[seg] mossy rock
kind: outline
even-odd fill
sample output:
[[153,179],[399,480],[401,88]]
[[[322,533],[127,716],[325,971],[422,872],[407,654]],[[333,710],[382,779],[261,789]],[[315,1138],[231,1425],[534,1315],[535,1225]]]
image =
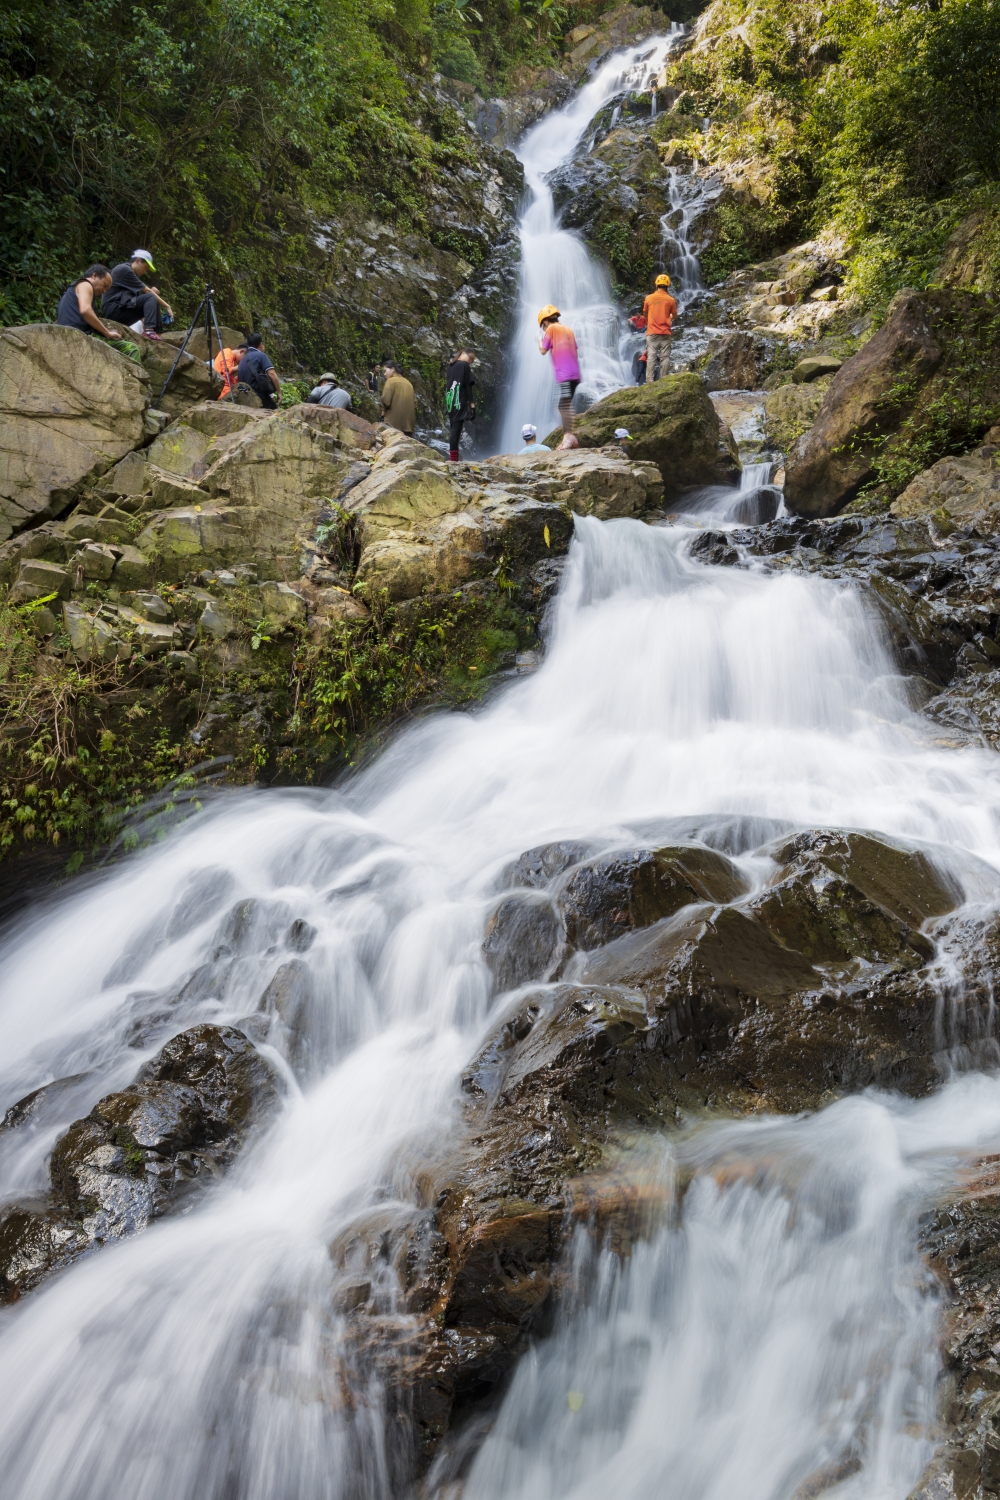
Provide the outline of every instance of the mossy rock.
[[[615,429],[624,426],[632,436],[631,457],[656,463],[664,479],[664,500],[669,500],[686,491],[706,486],[738,483],[740,468],[738,453],[730,432],[720,420],[699,375],[683,372],[643,386],[624,388],[609,395],[586,411],[577,421],[575,432],[581,447],[603,447],[613,444]],[[562,437],[558,428],[545,439],[547,446],[556,446]]]

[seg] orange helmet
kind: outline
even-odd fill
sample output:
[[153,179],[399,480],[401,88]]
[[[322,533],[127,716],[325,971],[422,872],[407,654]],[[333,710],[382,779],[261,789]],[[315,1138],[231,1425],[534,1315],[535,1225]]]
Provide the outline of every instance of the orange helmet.
[[660,274],[655,279],[655,286],[668,288],[671,284],[671,280],[668,274]]
[[558,318],[560,315],[560,309],[550,304],[543,307],[539,312],[537,318],[539,326],[545,321],[552,318]]

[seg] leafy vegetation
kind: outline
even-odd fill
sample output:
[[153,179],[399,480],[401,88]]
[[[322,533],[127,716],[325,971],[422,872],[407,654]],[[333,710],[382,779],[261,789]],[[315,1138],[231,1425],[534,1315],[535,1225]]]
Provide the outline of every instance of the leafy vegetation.
[[210,276],[228,319],[264,323],[276,306],[273,284],[276,254],[287,282],[310,250],[302,209],[333,213],[347,203],[407,230],[422,227],[427,181],[471,157],[468,133],[421,88],[435,69],[489,91],[520,64],[551,60],[569,16],[560,0],[398,0],[146,0],[137,7],[119,0],[11,0],[0,12],[0,324],[52,318],[62,287],[95,259],[114,264],[138,244],[154,246],[169,279],[157,278],[177,307],[194,306]]
[[704,262],[713,281],[833,223],[845,233],[850,248],[850,282],[868,307],[879,312],[900,286],[928,284],[949,233],[972,208],[994,205],[1000,168],[1000,0],[902,0],[890,6],[875,0],[843,0],[834,6],[806,0],[713,0],[702,25],[713,46],[696,46],[673,65],[671,80],[712,123],[701,153],[741,185],[740,197],[716,210],[718,235]]

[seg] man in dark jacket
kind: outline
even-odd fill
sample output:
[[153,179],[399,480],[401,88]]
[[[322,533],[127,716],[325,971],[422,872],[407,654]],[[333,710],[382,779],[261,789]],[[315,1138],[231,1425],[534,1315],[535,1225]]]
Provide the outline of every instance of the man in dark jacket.
[[111,271],[104,265],[99,263],[89,267],[87,271],[64,291],[58,305],[56,321],[58,325],[74,328],[86,334],[95,332],[112,340],[119,340],[123,337],[118,331],[107,327],[97,314],[94,302],[95,295],[105,294],[111,284]]
[[449,365],[446,376],[446,409],[449,421],[449,460],[458,462],[460,441],[465,421],[475,416],[475,408],[471,392],[476,383],[471,368],[476,356],[473,350],[462,348]]
[[263,348],[263,336],[259,333],[251,333],[247,340],[248,348],[239,365],[238,380],[250,386],[260,398],[265,409],[275,410],[279,405],[281,389],[280,381],[272,363]]
[[128,262],[119,264],[111,273],[111,287],[102,297],[103,316],[131,326],[141,319],[143,333],[148,337],[159,338],[162,331],[161,308],[172,318],[172,308],[160,295],[157,288],[146,286],[143,278],[155,270],[149,250],[135,250]]

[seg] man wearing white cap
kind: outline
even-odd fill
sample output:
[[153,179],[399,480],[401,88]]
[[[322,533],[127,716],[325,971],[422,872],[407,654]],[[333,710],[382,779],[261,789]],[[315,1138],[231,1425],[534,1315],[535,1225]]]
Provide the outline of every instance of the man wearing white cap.
[[537,428],[531,424],[525,424],[521,430],[521,435],[524,445],[518,454],[523,454],[544,451],[552,451],[545,445],[540,444],[536,441],[537,435]]
[[142,278],[155,271],[151,253],[144,249],[138,249],[132,253],[129,261],[118,265],[112,271],[111,288],[102,296],[102,316],[128,325],[136,332],[158,339],[162,331],[161,307],[172,319],[172,309],[155,287],[148,288]]
[[631,440],[630,434],[626,428],[620,427],[614,431],[614,437],[617,444],[626,456],[629,456],[629,449],[628,445]]

